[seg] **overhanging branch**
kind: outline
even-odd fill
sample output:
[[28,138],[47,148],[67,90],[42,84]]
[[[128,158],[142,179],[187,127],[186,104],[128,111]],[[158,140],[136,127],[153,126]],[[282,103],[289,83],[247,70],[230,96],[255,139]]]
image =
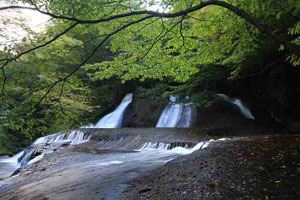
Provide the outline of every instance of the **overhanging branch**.
[[147,10],[135,11],[114,15],[108,17],[88,20],[89,19],[79,19],[79,18],[55,14],[48,11],[41,10],[39,7],[32,3],[34,7],[30,7],[14,6],[4,7],[0,8],[0,10],[13,9],[26,9],[35,10],[41,13],[53,17],[51,18],[73,21],[80,24],[93,24],[107,22],[118,19],[120,19],[132,16],[141,15],[145,15],[154,17],[165,18],[173,18],[186,15],[193,12],[212,5],[219,6],[227,9],[231,11],[240,17],[244,19],[257,28],[262,32],[272,38],[280,44],[284,45],[286,50],[300,57],[300,48],[299,46],[288,41],[281,37],[276,35],[270,30],[261,24],[249,14],[243,10],[237,7],[223,1],[215,0],[211,0],[202,2],[195,6],[177,12],[171,13],[163,13],[152,11]]
[[[15,56],[11,58],[6,58],[0,59],[0,63],[2,61],[10,61],[8,62],[16,60],[22,56],[38,49],[46,46],[50,44],[68,32],[76,26],[79,24],[77,23],[75,23],[73,24],[63,31],[48,41],[40,45],[36,46],[32,48],[22,52]],[[1,68],[3,68],[2,66]]]
[[65,82],[75,73],[83,66],[88,62],[101,46],[112,36],[127,28],[129,28],[128,27],[146,20],[152,18],[152,16],[145,16],[147,17],[143,17],[135,21],[130,22],[112,32],[105,37],[89,55],[89,56],[84,59],[76,68],[63,78],[59,79],[51,84],[50,86],[45,93],[36,104],[36,105],[26,112],[27,113],[31,111],[40,105],[41,103],[48,95],[57,84],[61,82]]

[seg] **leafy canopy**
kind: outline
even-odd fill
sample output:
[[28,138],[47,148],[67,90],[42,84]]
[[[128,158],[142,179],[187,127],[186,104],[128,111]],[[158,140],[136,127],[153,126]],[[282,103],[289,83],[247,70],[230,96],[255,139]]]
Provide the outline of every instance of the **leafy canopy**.
[[[79,123],[87,123],[91,118],[92,113],[98,112],[99,106],[105,107],[112,97],[95,91],[112,94],[111,88],[115,88],[119,83],[104,82],[105,79],[110,79],[114,82],[134,80],[142,81],[151,80],[158,80],[177,85],[171,89],[180,93],[196,92],[200,90],[212,90],[219,79],[236,79],[241,75],[249,73],[251,67],[264,56],[264,52],[277,53],[279,49],[294,66],[299,65],[299,58],[295,55],[288,52],[274,40],[228,9],[213,5],[177,17],[167,18],[156,16],[141,20],[145,15],[133,15],[99,23],[79,23],[72,19],[81,19],[85,20],[102,19],[121,14],[148,9],[155,1],[137,1],[123,0],[119,1],[105,0],[24,0],[20,1],[8,0],[11,4],[21,2],[36,9],[49,12],[53,16],[63,16],[68,19],[53,17],[43,32],[35,33],[21,21],[16,22],[26,30],[26,34],[22,41],[0,45],[0,58],[14,58],[19,55],[23,55],[6,63],[6,59],[1,59],[0,63],[2,72],[0,76],[1,90],[0,122],[3,130],[16,134],[20,134],[29,139],[62,129],[70,128]],[[300,46],[299,38],[300,30],[299,20],[300,6],[299,0],[223,0],[227,3],[243,10],[277,36]],[[159,2],[163,11],[173,13],[200,4],[201,0],[163,0]],[[42,47],[28,53],[23,53],[41,45]],[[0,23],[5,25],[6,20],[2,19]],[[105,96],[105,100],[99,100]],[[6,30],[2,29],[1,34]]]

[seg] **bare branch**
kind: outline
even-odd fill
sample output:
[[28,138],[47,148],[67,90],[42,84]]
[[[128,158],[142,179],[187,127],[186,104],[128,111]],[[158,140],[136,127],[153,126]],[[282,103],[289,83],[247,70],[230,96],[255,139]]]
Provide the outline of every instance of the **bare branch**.
[[14,5],[10,6],[0,7],[0,11],[5,10],[14,9],[18,9],[33,10],[37,10],[35,8],[31,7],[23,6],[19,6]]
[[62,84],[60,91],[59,96],[57,101],[60,102],[61,96],[62,98],[64,88],[66,81],[64,78]]
[[135,11],[124,13],[103,18],[89,20],[81,19],[74,17],[59,15],[54,14],[47,11],[43,11],[34,4],[34,8],[30,7],[14,6],[0,8],[0,10],[9,9],[28,9],[35,10],[41,13],[52,17],[57,19],[61,19],[65,20],[74,21],[80,24],[91,24],[107,22],[117,19],[125,18],[127,17],[139,15],[145,15],[154,17],[169,18],[173,18],[186,15],[189,13],[196,11],[208,6],[214,5],[222,7],[227,9],[231,11],[240,17],[244,19],[257,28],[262,32],[266,34],[272,38],[280,44],[283,44],[288,51],[300,57],[300,46],[292,43],[286,40],[282,37],[276,35],[272,31],[265,27],[256,20],[245,11],[237,7],[223,1],[215,0],[208,0],[210,1],[201,2],[197,5],[193,7],[187,8],[187,9],[172,13],[163,13],[152,11],[147,10]]
[[4,103],[4,91],[7,78],[7,76],[6,76],[4,68],[2,66],[1,70],[2,70],[3,79],[1,93],[2,99],[2,103]]
[[264,66],[265,67],[260,70],[260,71],[246,75],[237,77],[238,78],[232,79],[236,81],[236,80],[245,79],[243,78],[248,78],[252,77],[257,76],[264,73],[267,69],[279,61],[277,60],[274,61]]
[[36,50],[40,48],[44,47],[50,44],[68,32],[76,26],[79,24],[77,23],[75,23],[73,24],[63,31],[54,37],[50,40],[40,45],[39,45],[27,50],[20,53],[16,56],[12,58],[6,58],[0,59],[0,63],[2,61],[12,61],[16,60],[22,56],[26,54]]
[[9,61],[6,61],[0,68],[2,72],[3,78],[2,86],[1,90],[2,104],[4,103],[4,94],[5,86],[7,78],[6,74],[5,73],[4,67],[8,65]]
[[138,33],[139,32],[150,25],[154,23],[160,19],[162,18],[156,18],[156,19],[146,24],[142,27],[133,33]]
[[185,38],[183,34],[183,21],[185,17],[184,15],[180,21],[180,33],[182,40],[182,44],[178,51],[180,51],[182,47],[186,46],[185,45]]
[[157,42],[163,38],[170,32],[179,24],[181,23],[181,20],[177,22],[169,29],[167,29],[167,31],[163,34],[162,34],[164,29],[165,29],[164,27],[161,33],[160,33],[156,39],[147,50],[143,56],[136,61],[138,61],[143,60],[153,48],[157,43]]
[[41,103],[48,95],[57,84],[61,82],[65,82],[68,79],[75,73],[90,60],[90,59],[105,42],[112,36],[116,34],[130,26],[141,22],[148,19],[152,18],[152,16],[148,16],[141,18],[138,20],[130,22],[112,32],[105,37],[89,55],[86,59],[81,62],[76,68],[63,78],[59,79],[51,84],[50,86],[44,94],[36,104],[36,105],[26,112],[27,113],[31,111],[40,105]]
[[[11,61],[7,60],[6,60],[2,66],[1,65],[0,69],[2,69],[7,65],[9,65],[7,64]],[[3,62],[3,61],[2,60],[2,62]]]
[[107,34],[103,35],[99,35],[83,42],[82,44],[73,46],[69,48],[68,52],[70,53],[72,51],[77,48],[82,47],[88,43],[95,40],[100,38],[103,37],[107,36]]
[[202,2],[199,4],[193,7],[187,8],[187,9],[172,13],[163,13],[152,11],[147,10],[135,11],[124,13],[107,17],[108,18],[102,18],[89,20],[85,19],[81,19],[74,17],[59,15],[54,14],[47,11],[45,11],[41,10],[38,6],[31,1],[34,8],[30,7],[24,7],[20,6],[17,8],[22,9],[28,9],[35,10],[43,14],[48,15],[54,18],[67,20],[74,21],[81,24],[90,24],[106,22],[116,19],[119,19],[132,16],[139,15],[149,15],[154,17],[171,18],[180,17],[178,16],[186,15],[189,13],[196,11],[208,6],[213,5],[221,6],[230,10],[241,17],[245,19],[260,29],[261,29],[261,25],[253,18],[247,13],[239,8],[225,2],[216,0],[209,0],[211,1]]

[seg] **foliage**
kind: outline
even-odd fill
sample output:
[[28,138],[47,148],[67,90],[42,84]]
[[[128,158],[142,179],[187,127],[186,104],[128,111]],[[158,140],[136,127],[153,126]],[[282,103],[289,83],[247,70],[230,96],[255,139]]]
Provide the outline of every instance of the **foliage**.
[[[0,58],[13,58],[32,48],[42,45],[55,38],[50,44],[12,60],[4,67],[0,76],[1,90],[1,96],[0,117],[3,142],[8,137],[13,136],[28,141],[40,136],[89,123],[99,117],[98,115],[115,102],[121,92],[117,91],[125,82],[130,80],[139,81],[137,94],[141,97],[151,96],[155,100],[160,101],[170,94],[189,95],[198,106],[208,105],[219,81],[229,80],[233,81],[243,75],[251,74],[254,68],[265,61],[265,55],[281,53],[290,62],[295,66],[299,65],[300,61],[297,56],[288,52],[275,40],[266,35],[252,25],[229,10],[218,6],[208,6],[203,9],[181,16],[170,18],[153,17],[129,26],[125,26],[145,16],[134,15],[101,23],[74,25],[74,21],[55,18],[47,26],[44,32],[36,34],[22,21],[14,20],[13,23],[18,24],[25,30],[27,35],[19,42],[4,44],[0,49]],[[300,46],[299,36],[300,32],[299,17],[300,6],[298,0],[224,0],[224,1],[245,11],[275,35]],[[118,14],[141,10],[155,2],[151,1],[63,0],[50,1],[46,0],[33,0],[37,8],[48,11],[55,15],[59,15],[75,19],[91,20],[107,18]],[[177,12],[199,4],[203,1],[181,0],[164,0],[159,2],[165,11]],[[12,3],[22,2],[31,5],[29,0],[7,0]],[[56,37],[73,24],[72,28],[60,37]],[[156,82],[149,87],[145,86],[148,81]],[[3,18],[0,23],[5,24],[7,20]],[[1,65],[5,65],[5,61],[1,61]],[[4,28],[0,33],[5,33]]]
[[[293,43],[300,45],[300,22],[299,22],[297,23],[296,23],[294,27],[290,28],[288,31],[289,35],[294,36],[295,36],[295,40],[294,38]],[[295,66],[299,66],[300,64],[300,58],[298,57],[294,54],[291,55],[286,59]]]
[[0,155],[7,155],[11,154],[10,145],[10,141],[8,137],[5,133],[3,129],[1,127],[0,132]]
[[135,97],[138,98],[147,98],[151,99],[151,102],[155,103],[153,104],[158,104],[165,101],[168,97],[167,91],[169,90],[169,86],[166,84],[161,82],[156,84],[150,84],[152,85],[148,86],[144,84],[138,87],[135,92]]
[[[82,42],[66,35],[55,41],[52,45],[21,57],[19,61],[11,63],[5,70],[6,80],[1,101],[6,103],[2,105],[1,117],[3,121],[2,126],[11,134],[18,134],[20,138],[23,138],[29,141],[39,136],[71,128],[79,125],[85,122],[82,118],[89,112],[94,110],[89,104],[89,95],[91,91],[83,84],[83,80],[80,74],[71,77],[67,80],[59,84],[51,90],[41,103],[40,101],[48,91],[48,87],[54,82],[67,74],[77,66],[80,61],[80,52],[76,51],[71,54],[69,52],[70,47],[81,45]],[[63,28],[60,23],[47,29],[47,38],[42,38],[43,36],[36,36],[36,44],[30,43],[24,40],[18,47],[17,52],[22,51],[27,45],[36,45],[42,40],[46,40]],[[2,75],[0,82],[5,81]]]

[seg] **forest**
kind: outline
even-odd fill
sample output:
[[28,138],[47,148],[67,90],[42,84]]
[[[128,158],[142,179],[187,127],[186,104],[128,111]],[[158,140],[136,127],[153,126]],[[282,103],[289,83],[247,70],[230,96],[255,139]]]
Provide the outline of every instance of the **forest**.
[[[296,0],[273,0],[267,1],[255,0],[197,1],[165,0],[159,1],[159,10],[143,11],[158,2],[153,1],[63,0],[30,0],[16,1],[7,1],[7,5],[19,3],[17,7],[3,6],[0,12],[16,9],[31,9],[49,16],[49,20],[42,31],[35,32],[20,19],[11,20],[9,15],[1,17],[1,37],[7,37],[1,45],[0,53],[1,71],[0,75],[1,91],[0,144],[1,154],[15,152],[38,137],[63,130],[79,127],[85,124],[94,122],[112,106],[116,105],[127,91],[135,91],[137,96],[148,97],[157,102],[163,101],[169,94],[189,95],[198,108],[209,104],[214,94],[223,92],[248,98],[250,104],[262,104],[266,106],[257,110],[265,115],[273,113],[280,122],[291,120],[297,114],[294,108],[297,100],[295,92],[299,91],[298,70],[299,65],[300,25],[299,20],[300,2]],[[24,37],[11,42],[4,26],[13,22],[24,30]]]
[[0,199],[205,199],[299,199],[300,125],[300,0],[0,0]]

